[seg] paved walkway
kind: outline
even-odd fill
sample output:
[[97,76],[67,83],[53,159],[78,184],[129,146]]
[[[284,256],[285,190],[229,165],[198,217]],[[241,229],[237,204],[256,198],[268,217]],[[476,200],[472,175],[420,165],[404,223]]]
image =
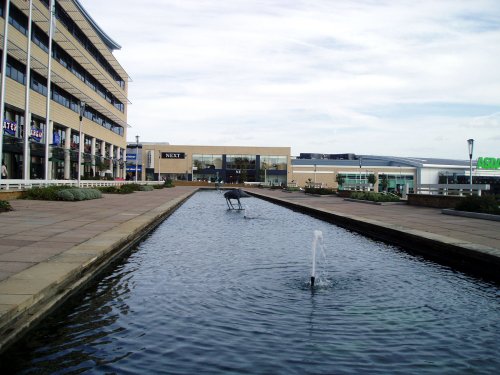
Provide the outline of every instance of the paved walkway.
[[[151,225],[172,210],[195,191],[196,187],[180,186],[175,188],[133,193],[132,195],[104,195],[103,199],[78,202],[61,202],[18,200],[11,201],[14,211],[0,214],[0,350],[17,335],[27,329],[53,307],[58,305],[68,291],[85,283],[97,270],[102,261],[135,239]],[[314,197],[299,192],[293,193],[264,189],[250,189],[252,193],[319,210],[326,213],[354,221],[434,239],[439,243],[455,245],[481,252],[500,260],[500,222],[444,215],[437,209],[400,205],[381,206],[347,201],[336,197]]]

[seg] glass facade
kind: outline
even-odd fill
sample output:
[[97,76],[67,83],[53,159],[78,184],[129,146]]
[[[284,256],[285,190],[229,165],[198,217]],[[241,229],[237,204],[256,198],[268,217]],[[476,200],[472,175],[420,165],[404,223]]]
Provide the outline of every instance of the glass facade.
[[[409,188],[409,192],[414,192],[414,178],[413,174],[385,173],[378,173],[376,177],[377,179],[376,184],[378,184],[378,191],[381,192],[386,190],[389,192],[400,193],[404,185],[407,185]],[[351,185],[366,184],[370,183],[369,180],[369,176],[374,174],[369,172],[363,172],[357,173],[354,172],[350,173],[339,173],[344,179],[343,185]],[[384,179],[386,180],[387,186],[385,187]]]
[[288,156],[264,156],[249,154],[229,154],[225,155],[219,154],[193,154],[192,161],[192,176],[193,180],[212,182],[218,181],[228,183],[258,182],[281,185],[286,182]]

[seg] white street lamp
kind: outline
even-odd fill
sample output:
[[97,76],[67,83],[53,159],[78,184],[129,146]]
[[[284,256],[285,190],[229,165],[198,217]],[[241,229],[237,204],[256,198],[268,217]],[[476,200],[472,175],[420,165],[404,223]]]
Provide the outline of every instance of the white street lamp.
[[161,159],[161,150],[159,150],[159,154],[158,169],[158,182],[162,181],[161,180],[161,165],[160,167]]
[[137,184],[138,178],[138,158],[139,140],[139,135],[136,135],[136,155],[135,172],[135,181]]
[[81,179],[81,162],[83,149],[82,132],[82,126],[83,118],[85,111],[86,104],[83,100],[80,103],[79,114],[80,112],[79,121],[79,149],[77,161],[78,165],[77,166],[77,186],[80,187]]
[[469,139],[467,140],[468,146],[469,155],[470,163],[470,192],[472,196],[472,186],[473,182],[472,175],[472,161],[473,153],[474,139]]

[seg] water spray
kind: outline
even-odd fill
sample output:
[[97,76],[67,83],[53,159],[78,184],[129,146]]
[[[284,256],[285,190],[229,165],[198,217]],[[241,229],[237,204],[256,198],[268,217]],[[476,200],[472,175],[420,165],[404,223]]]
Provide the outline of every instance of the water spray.
[[314,288],[316,275],[316,252],[318,245],[322,248],[323,246],[323,238],[322,231],[316,230],[314,232],[314,238],[312,244],[312,262],[311,283],[311,288]]

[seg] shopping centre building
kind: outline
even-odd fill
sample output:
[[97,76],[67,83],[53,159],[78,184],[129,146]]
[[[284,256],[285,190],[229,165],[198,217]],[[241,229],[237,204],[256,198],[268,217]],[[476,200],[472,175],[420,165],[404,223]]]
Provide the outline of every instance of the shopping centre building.
[[[112,51],[121,48],[93,20],[77,0],[35,0],[31,1],[14,0],[0,2],[0,21],[2,57],[7,56],[2,74],[5,89],[2,99],[3,114],[2,118],[3,128],[0,141],[1,154],[8,171],[7,179],[76,179],[80,165],[80,177],[91,178],[104,171],[114,178],[125,178],[125,157],[127,125],[127,91],[128,75],[113,55]],[[49,7],[54,4],[54,11],[49,13]],[[9,21],[5,29],[5,19]]]
[[[387,190],[393,192],[400,192],[404,189],[408,192],[416,192],[418,187],[427,184],[465,184],[470,182],[470,160],[463,160],[380,156],[345,154],[324,154],[302,153],[298,156],[292,156],[290,147],[256,147],[171,145],[167,143],[136,143],[128,144],[127,153],[127,171],[129,179],[135,179],[136,169],[138,180],[163,180],[168,178],[174,180],[219,182],[230,183],[261,183],[265,185],[274,185],[317,186],[339,188],[338,175],[342,176],[343,187],[369,185],[370,176],[374,176],[373,190],[378,191]],[[500,171],[495,158],[480,158],[471,164],[474,184],[490,184],[495,191],[500,189]]]
[[135,178],[135,172],[137,167],[139,180],[161,180],[166,179],[192,181],[203,181],[212,182],[219,181],[227,183],[249,183],[260,182],[264,184],[285,185],[290,178],[288,174],[291,170],[290,147],[262,147],[171,145],[167,143],[137,143],[128,145],[127,152],[127,171],[129,178]]

